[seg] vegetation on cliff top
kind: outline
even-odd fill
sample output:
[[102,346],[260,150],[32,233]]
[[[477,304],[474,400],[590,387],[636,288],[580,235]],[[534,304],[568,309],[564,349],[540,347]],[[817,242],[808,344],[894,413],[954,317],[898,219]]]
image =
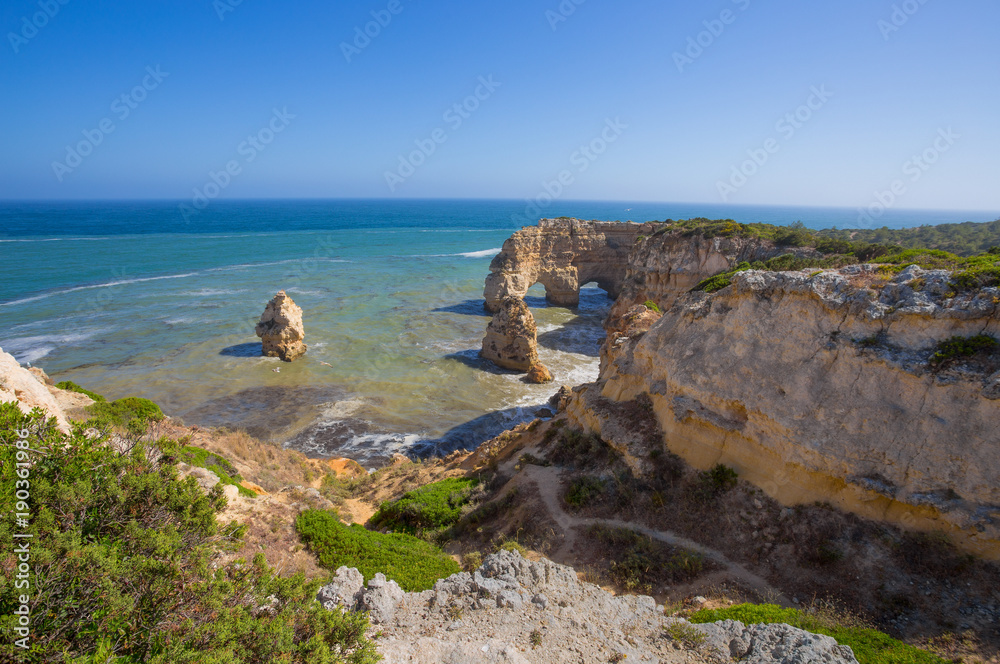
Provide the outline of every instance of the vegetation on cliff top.
[[436,581],[461,571],[459,565],[434,545],[412,536],[399,533],[384,534],[370,531],[356,524],[350,526],[343,524],[335,513],[323,510],[311,510],[301,513],[296,522],[296,527],[302,539],[317,556],[321,565],[332,571],[342,566],[358,569],[367,580],[380,573],[397,582],[404,591],[417,592],[432,588]]
[[103,402],[107,400],[104,396],[88,390],[71,381],[63,381],[54,385],[58,388],[61,389],[86,395],[87,396],[97,402]]
[[780,246],[813,247],[825,254],[855,254],[863,261],[871,259],[864,252],[885,250],[885,254],[907,249],[922,248],[937,249],[961,256],[970,256],[985,253],[1000,246],[1000,222],[944,224],[904,229],[890,229],[886,227],[875,229],[839,229],[809,230],[800,222],[787,226],[759,223],[743,224],[730,219],[710,220],[704,217],[685,220],[667,220],[657,235],[681,228],[688,235],[701,234],[707,237],[753,237],[771,240]]
[[899,641],[881,632],[866,626],[853,624],[840,624],[836,617],[826,615],[822,612],[808,614],[796,609],[786,609],[773,604],[740,604],[729,608],[697,611],[688,619],[694,623],[707,623],[730,619],[749,624],[785,623],[804,630],[833,637],[839,644],[851,647],[859,664],[945,664],[947,660]]
[[[219,526],[215,516],[226,504],[219,486],[206,496],[192,479],[179,480],[175,461],[138,436],[120,436],[112,447],[104,437],[89,438],[79,424],[66,436],[38,410],[27,417],[13,402],[0,405],[0,511],[29,511],[28,524],[16,525],[12,519],[0,519],[0,538],[12,543],[14,531],[30,533],[30,588],[16,586],[17,557],[12,547],[0,559],[0,630],[12,635],[22,594],[29,598],[32,662],[195,663],[367,663],[377,661],[373,645],[363,637],[368,622],[364,616],[322,609],[314,600],[320,582],[306,582],[303,576],[278,577],[259,554],[254,560],[220,564],[219,556],[238,547],[244,530],[240,525]],[[4,661],[15,659],[13,639],[6,638],[0,648]],[[15,487],[29,493],[27,510],[15,505]],[[18,446],[18,430],[28,430],[27,445]],[[14,487],[19,477],[31,483]]]

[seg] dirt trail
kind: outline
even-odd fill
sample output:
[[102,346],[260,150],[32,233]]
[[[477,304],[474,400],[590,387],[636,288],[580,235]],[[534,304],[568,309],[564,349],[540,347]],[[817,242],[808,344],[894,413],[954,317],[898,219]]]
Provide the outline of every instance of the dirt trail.
[[728,576],[754,589],[764,597],[787,606],[791,606],[791,600],[761,577],[751,572],[744,567],[731,561],[722,553],[669,531],[660,531],[622,520],[578,517],[566,512],[563,508],[559,492],[561,485],[559,468],[528,465],[521,470],[522,481],[530,481],[537,486],[544,506],[565,534],[565,540],[549,557],[556,561],[565,561],[577,537],[575,528],[598,525],[629,529],[670,545],[694,551],[722,566]]

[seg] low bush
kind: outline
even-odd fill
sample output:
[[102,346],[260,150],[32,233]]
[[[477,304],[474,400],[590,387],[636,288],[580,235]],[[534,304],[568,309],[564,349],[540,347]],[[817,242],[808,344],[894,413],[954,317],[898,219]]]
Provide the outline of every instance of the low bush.
[[735,470],[723,464],[717,464],[711,470],[700,473],[700,493],[706,498],[714,498],[735,488],[738,482],[738,475]]
[[120,428],[138,430],[145,430],[150,423],[164,420],[164,415],[158,405],[147,399],[136,397],[127,397],[110,402],[100,400],[88,407],[89,420],[88,424],[99,429]]
[[581,508],[590,504],[606,493],[606,483],[596,477],[585,476],[573,480],[570,484],[565,494],[565,501],[570,507]]
[[336,514],[322,510],[307,510],[296,519],[296,527],[302,539],[317,556],[320,564],[331,571],[344,566],[358,569],[368,579],[381,572],[388,578],[394,580],[407,592],[416,592],[431,589],[436,581],[461,571],[459,565],[434,545],[415,537],[400,533],[384,534],[370,531],[357,524],[349,526],[342,523]]
[[998,342],[994,337],[987,335],[979,335],[971,337],[952,337],[939,343],[935,353],[931,356],[929,363],[932,367],[939,368],[954,360],[976,356],[980,353],[995,350],[998,346]]
[[805,613],[796,609],[787,609],[771,604],[758,605],[750,604],[741,604],[729,608],[698,611],[688,619],[694,623],[707,623],[730,619],[749,624],[785,623],[812,632],[832,636],[838,643],[851,647],[860,664],[946,664],[945,660],[933,654],[906,644],[872,628],[838,624],[833,620]]
[[673,547],[627,528],[612,528],[604,526],[592,526],[588,531],[588,535],[597,541],[610,561],[610,574],[617,584],[631,591],[652,592],[655,586],[667,583],[674,584],[688,582],[698,577],[705,569],[706,563],[701,554],[677,547]]
[[651,300],[647,300],[644,304],[645,307],[656,313],[663,313],[657,303]]
[[83,388],[72,381],[63,381],[56,384],[55,386],[60,389],[83,394],[94,400],[96,402],[102,402],[107,401],[105,397],[101,395]]
[[[12,636],[21,594],[29,593],[31,608],[31,651],[25,661],[50,663],[75,662],[174,664],[262,664],[266,662],[368,664],[378,660],[373,645],[363,637],[368,624],[365,616],[325,610],[314,601],[320,582],[306,582],[303,576],[281,577],[268,567],[262,554],[250,562],[221,563],[219,556],[238,548],[244,528],[237,525],[220,526],[215,517],[226,501],[218,489],[205,495],[193,479],[179,480],[175,461],[134,437],[125,445],[108,445],[103,437],[88,437],[80,425],[69,436],[61,433],[37,411],[26,417],[14,403],[0,404],[0,511],[7,515],[15,510],[15,464],[21,462],[30,479],[29,519],[16,530],[30,534],[30,589],[16,588],[13,571],[18,560],[11,546],[0,557],[0,631]],[[0,643],[0,661],[17,661],[12,637]],[[0,540],[14,542],[15,521],[0,519]],[[17,430],[28,430],[31,451],[16,448]]]
[[224,457],[195,446],[182,446],[171,441],[161,441],[160,445],[165,455],[170,456],[189,465],[204,468],[212,472],[219,477],[220,482],[224,485],[231,485],[236,486],[240,494],[249,497],[256,497],[257,493],[242,486],[243,479],[233,465]]
[[472,492],[478,483],[477,479],[461,478],[451,478],[432,483],[406,493],[395,501],[383,503],[369,521],[370,527],[414,535],[430,530],[438,530],[452,526],[460,520],[464,509],[470,502]]

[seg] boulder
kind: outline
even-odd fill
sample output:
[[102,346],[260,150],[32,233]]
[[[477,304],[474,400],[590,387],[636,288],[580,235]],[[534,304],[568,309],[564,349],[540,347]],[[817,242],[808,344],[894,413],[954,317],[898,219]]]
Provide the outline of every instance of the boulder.
[[537,328],[530,310],[524,301],[516,297],[505,297],[501,302],[498,310],[489,324],[483,343],[481,355],[486,359],[503,368],[527,372],[538,362],[537,345]]
[[395,614],[396,608],[404,601],[405,593],[395,581],[387,580],[383,573],[379,573],[369,580],[368,587],[360,591],[357,597],[357,610],[368,611],[371,622],[375,624],[383,624],[391,621]]
[[536,363],[530,367],[526,378],[527,382],[535,384],[542,384],[552,382],[554,378],[550,370],[541,363]]
[[302,318],[302,311],[284,291],[279,291],[267,305],[255,329],[256,335],[262,339],[262,352],[265,357],[279,357],[282,361],[291,362],[305,354],[307,347],[304,341],[304,328]]
[[352,611],[357,603],[357,597],[364,586],[364,578],[359,570],[343,566],[337,569],[335,578],[327,585],[322,587],[317,594],[317,599],[323,607],[329,610],[335,610],[338,606],[342,606]]
[[709,646],[716,650],[721,657],[751,664],[856,664],[857,660],[850,647],[840,645],[831,637],[804,631],[786,624],[763,624],[745,625],[739,621],[726,620],[719,622],[693,626],[706,634]]

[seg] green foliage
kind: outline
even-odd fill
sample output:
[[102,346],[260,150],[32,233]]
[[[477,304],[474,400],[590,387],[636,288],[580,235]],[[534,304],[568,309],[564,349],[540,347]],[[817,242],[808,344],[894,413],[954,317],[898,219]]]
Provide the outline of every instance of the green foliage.
[[[31,662],[110,662],[263,664],[267,662],[364,664],[377,661],[373,646],[363,638],[368,621],[361,616],[323,610],[314,600],[320,582],[307,583],[303,576],[277,577],[262,558],[221,565],[218,556],[239,546],[244,527],[235,525],[220,527],[215,515],[226,504],[220,489],[204,495],[193,479],[179,480],[176,463],[136,437],[119,438],[113,447],[100,437],[88,438],[80,425],[67,437],[37,410],[30,417],[22,414],[15,403],[0,404],[0,508],[6,515],[14,510],[15,453],[16,429],[29,429],[30,522],[31,588]],[[13,575],[0,574],[0,631],[12,634],[12,611],[25,589],[16,588]],[[13,520],[0,519],[0,539],[13,542]],[[0,647],[0,659],[13,662],[13,645],[8,637]],[[13,548],[0,556],[4,569],[14,569]]]
[[931,367],[940,367],[947,362],[961,358],[971,357],[985,351],[991,351],[997,348],[998,342],[994,337],[987,335],[979,335],[967,338],[955,336],[943,341],[938,344],[936,351],[929,360]]
[[812,632],[832,636],[838,643],[851,647],[860,664],[945,664],[946,661],[930,653],[898,641],[879,631],[863,627],[839,625],[795,609],[787,609],[771,604],[758,605],[742,604],[728,608],[698,611],[688,619],[693,623],[706,623],[729,619],[751,624],[785,623]]
[[989,251],[991,247],[1000,244],[1000,220],[992,222],[984,223],[969,222],[954,224],[944,224],[903,229],[890,229],[886,227],[865,230],[859,229],[825,230],[816,232],[819,237],[865,243],[898,245],[904,248],[926,247],[945,251],[964,256],[970,256]]
[[680,548],[675,548],[652,539],[645,535],[626,528],[613,528],[599,525],[590,527],[588,534],[602,544],[611,562],[611,575],[615,582],[631,591],[651,592],[655,585],[666,583],[676,584],[689,581],[700,575],[706,563],[700,554]]
[[236,486],[240,494],[249,497],[257,497],[255,492],[242,486],[243,479],[232,464],[222,456],[194,446],[182,446],[171,441],[162,441],[161,445],[164,455],[171,456],[189,465],[204,468],[216,474],[223,485],[231,485]]
[[538,647],[542,645],[543,640],[543,636],[541,631],[537,629],[533,629],[529,636],[529,642],[533,649]]
[[100,400],[88,407],[89,419],[88,424],[99,429],[122,428],[139,431],[144,431],[150,423],[161,421],[164,415],[158,405],[147,399],[135,397],[127,397],[110,402]]
[[426,530],[438,530],[454,525],[462,517],[463,508],[469,504],[472,492],[478,483],[477,479],[461,478],[450,478],[438,482],[432,483],[406,493],[396,501],[383,503],[369,521],[371,527],[396,532],[419,534]]
[[445,532],[442,537],[449,539],[454,539],[477,529],[482,525],[512,510],[517,505],[519,494],[518,488],[514,487],[507,492],[504,496],[498,499],[483,503],[461,518],[459,522]]
[[102,402],[106,401],[105,397],[101,395],[85,389],[71,381],[63,381],[56,384],[55,386],[60,389],[80,393],[85,395],[97,402]]
[[412,536],[399,533],[384,534],[370,531],[357,524],[348,526],[340,522],[336,514],[322,510],[307,510],[296,519],[296,527],[302,539],[317,556],[321,565],[331,571],[343,566],[356,568],[368,579],[381,572],[388,578],[394,580],[407,592],[416,592],[431,589],[436,581],[461,571],[458,564],[434,545]]
[[496,547],[496,551],[510,551],[519,553],[523,558],[527,553],[527,549],[515,539],[505,537]]
[[477,551],[472,551],[474,552],[467,553],[462,556],[462,570],[470,573],[478,569],[482,564],[482,557],[481,553]]
[[708,636],[700,630],[688,624],[680,622],[675,622],[668,625],[664,628],[664,632],[667,637],[675,641],[683,643],[689,647],[695,647],[704,643]]
[[735,470],[723,464],[717,464],[711,470],[700,473],[701,492],[705,498],[711,498],[716,497],[731,490],[737,486],[738,480],[738,475]]
[[651,300],[647,300],[644,304],[645,307],[656,313],[662,313],[661,309],[659,308],[658,304]]
[[603,495],[606,491],[606,487],[604,482],[596,477],[585,476],[573,480],[570,484],[565,494],[565,500],[568,505],[575,508],[579,508],[584,507]]

